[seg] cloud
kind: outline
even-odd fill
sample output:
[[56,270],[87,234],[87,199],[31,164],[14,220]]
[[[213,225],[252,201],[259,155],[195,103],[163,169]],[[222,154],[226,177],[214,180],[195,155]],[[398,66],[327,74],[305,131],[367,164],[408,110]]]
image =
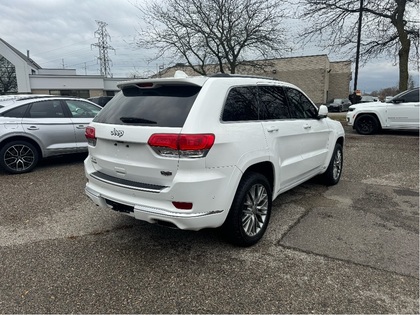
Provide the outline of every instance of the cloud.
[[[98,27],[97,20],[107,23],[106,29],[110,36],[108,43],[115,51],[109,50],[109,57],[111,61],[111,71],[115,77],[124,77],[134,73],[140,74],[156,72],[159,65],[167,65],[179,61],[168,58],[149,62],[154,56],[154,52],[135,46],[135,39],[142,20],[141,13],[135,6],[137,0],[91,0],[87,1],[75,0],[17,0],[13,1],[0,1],[0,37],[20,51],[25,54],[28,49],[32,59],[45,68],[60,68],[64,67],[76,69],[78,74],[99,74],[98,53],[98,48],[91,45],[99,42],[94,34]],[[362,91],[370,92],[381,88],[398,85],[398,68],[390,62],[380,60],[371,62],[360,68],[358,85]],[[307,49],[296,51],[293,56],[300,56],[326,53],[307,46]],[[330,56],[332,61],[349,59]],[[413,72],[415,78],[418,85],[418,72]]]
[[[390,61],[382,60],[376,60],[363,66],[359,68],[358,84],[358,88],[364,93],[369,93],[376,90],[377,91],[384,88],[391,87],[395,87],[399,85],[399,69],[397,65],[393,65]],[[417,87],[419,84],[419,71],[409,71],[409,73],[412,77]],[[354,81],[351,81],[351,89],[353,89]],[[353,78],[354,76],[354,69],[353,71]]]

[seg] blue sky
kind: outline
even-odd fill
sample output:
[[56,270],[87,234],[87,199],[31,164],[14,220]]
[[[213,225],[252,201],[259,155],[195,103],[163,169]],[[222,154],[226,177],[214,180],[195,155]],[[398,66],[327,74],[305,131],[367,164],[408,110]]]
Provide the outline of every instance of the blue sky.
[[[149,62],[154,56],[153,51],[142,49],[133,45],[142,19],[139,11],[133,4],[137,0],[14,0],[0,0],[0,37],[25,55],[28,49],[32,59],[44,68],[69,68],[76,69],[78,75],[89,74],[99,74],[99,65],[97,60],[98,48],[92,45],[99,42],[94,33],[98,28],[97,20],[107,23],[107,30],[110,36],[108,43],[115,51],[109,50],[109,56],[111,60],[111,72],[114,77],[126,77],[133,74],[146,76],[158,71],[159,66],[167,66],[181,61],[173,60],[169,57],[155,61]],[[390,60],[373,60],[359,69],[358,87],[365,93],[384,88],[398,85],[398,67]],[[308,48],[290,56],[298,56],[322,54],[328,53],[314,48]],[[350,60],[353,56],[336,56],[329,55],[330,61]],[[419,72],[411,69],[410,73],[418,86],[419,82]]]

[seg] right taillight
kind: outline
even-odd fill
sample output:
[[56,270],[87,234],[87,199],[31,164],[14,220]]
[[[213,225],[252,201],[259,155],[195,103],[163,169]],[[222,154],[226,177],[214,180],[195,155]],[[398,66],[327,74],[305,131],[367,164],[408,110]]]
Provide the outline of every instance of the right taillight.
[[94,146],[96,145],[96,141],[95,128],[90,126],[87,126],[85,130],[85,136],[87,139],[88,145]]
[[162,156],[169,157],[197,158],[205,157],[214,143],[215,139],[215,134],[154,134],[149,138],[148,143],[156,153]]

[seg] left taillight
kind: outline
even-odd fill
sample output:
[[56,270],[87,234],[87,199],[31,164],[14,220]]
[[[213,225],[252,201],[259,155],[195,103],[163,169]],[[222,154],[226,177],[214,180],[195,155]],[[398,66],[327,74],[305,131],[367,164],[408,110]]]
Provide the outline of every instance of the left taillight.
[[85,136],[87,139],[88,145],[95,146],[96,144],[96,139],[95,128],[90,126],[87,126],[85,130]]

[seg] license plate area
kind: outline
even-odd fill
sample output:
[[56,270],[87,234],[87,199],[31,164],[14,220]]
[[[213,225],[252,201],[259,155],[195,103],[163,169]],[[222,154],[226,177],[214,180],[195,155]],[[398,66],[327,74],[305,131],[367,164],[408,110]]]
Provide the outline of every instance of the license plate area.
[[105,200],[107,204],[112,210],[125,213],[130,213],[134,212],[134,206],[131,206],[123,204],[107,199],[105,199]]

